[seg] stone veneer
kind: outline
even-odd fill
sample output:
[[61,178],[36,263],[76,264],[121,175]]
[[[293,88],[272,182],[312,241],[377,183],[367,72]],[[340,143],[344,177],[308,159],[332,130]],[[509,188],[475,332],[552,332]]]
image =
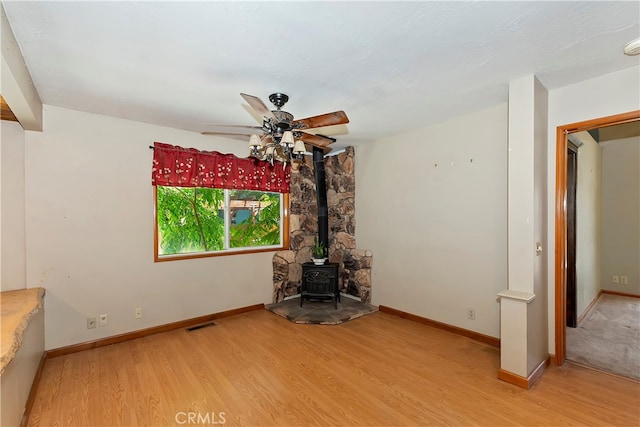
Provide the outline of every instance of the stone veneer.
[[[329,261],[339,263],[339,283],[340,291],[358,298],[365,303],[370,303],[371,295],[371,275],[372,255],[369,250],[356,249],[355,232],[355,176],[354,147],[347,147],[344,152],[334,156],[325,157],[325,161],[329,223]],[[274,285],[273,302],[280,302],[286,297],[299,294],[302,274],[302,263],[311,261],[311,250],[318,228],[317,203],[313,163],[310,157],[306,158],[296,169],[292,168],[290,198],[290,250],[275,252],[273,259],[273,281]]]

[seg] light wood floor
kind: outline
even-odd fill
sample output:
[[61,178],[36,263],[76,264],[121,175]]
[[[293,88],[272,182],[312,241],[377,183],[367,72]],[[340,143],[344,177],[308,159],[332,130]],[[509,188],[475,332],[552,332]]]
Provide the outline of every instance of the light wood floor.
[[385,313],[376,313],[338,326],[296,325],[264,309],[218,320],[217,325],[190,332],[179,330],[47,360],[29,422],[30,426],[115,426],[188,425],[186,412],[195,412],[202,419],[230,425],[263,426],[326,425],[398,426],[443,425],[530,426],[545,425],[619,425],[638,426],[640,422],[640,384],[577,366],[551,367],[533,388],[527,391],[498,380],[499,352],[496,348]]

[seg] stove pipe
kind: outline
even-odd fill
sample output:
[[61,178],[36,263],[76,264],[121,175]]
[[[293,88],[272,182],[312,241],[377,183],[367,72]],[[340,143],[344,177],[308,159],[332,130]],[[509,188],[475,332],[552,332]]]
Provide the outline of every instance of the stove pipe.
[[328,255],[329,242],[328,239],[328,212],[327,195],[326,178],[324,154],[324,150],[321,148],[313,146],[313,158],[315,177],[317,199],[318,215],[318,241],[324,244],[324,247],[327,248],[327,257]]

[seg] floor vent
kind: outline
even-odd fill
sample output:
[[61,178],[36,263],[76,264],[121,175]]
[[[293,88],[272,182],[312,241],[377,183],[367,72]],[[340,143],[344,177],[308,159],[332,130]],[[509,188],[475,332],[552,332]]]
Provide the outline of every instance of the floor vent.
[[212,322],[205,323],[191,327],[187,328],[186,329],[187,332],[191,332],[197,330],[207,327],[214,326],[216,325],[216,323],[212,321]]

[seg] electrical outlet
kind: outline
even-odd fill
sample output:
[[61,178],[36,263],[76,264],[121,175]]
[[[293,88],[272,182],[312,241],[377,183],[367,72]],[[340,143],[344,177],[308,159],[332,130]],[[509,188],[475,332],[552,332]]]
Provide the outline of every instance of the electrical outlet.
[[99,326],[104,326],[108,325],[108,318],[107,314],[100,314],[98,318],[98,322]]
[[138,307],[139,308],[135,308],[135,319],[141,319],[143,317],[142,312],[142,308]]
[[619,276],[617,275],[613,275],[612,278],[612,283],[619,283]]
[[468,308],[467,311],[467,316],[469,320],[474,320],[476,319],[476,315],[475,310],[474,308]]
[[620,276],[620,283],[625,285],[628,284],[628,276]]
[[96,317],[89,317],[86,319],[87,323],[87,329],[91,329],[96,328],[97,324],[97,320]]

